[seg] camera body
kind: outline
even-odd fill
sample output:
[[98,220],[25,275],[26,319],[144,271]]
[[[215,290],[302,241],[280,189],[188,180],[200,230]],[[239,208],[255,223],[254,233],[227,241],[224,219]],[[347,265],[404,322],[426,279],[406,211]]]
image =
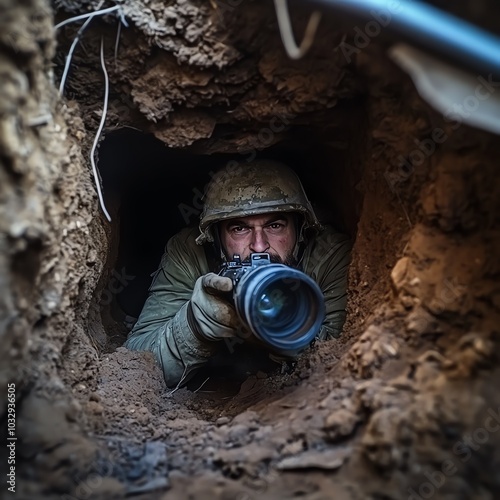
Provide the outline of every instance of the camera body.
[[296,354],[308,346],[318,333],[325,316],[324,297],[318,285],[308,276],[299,270],[282,264],[272,263],[268,253],[252,253],[248,262],[242,262],[239,255],[234,255],[233,260],[224,264],[221,268],[219,275],[230,278],[233,283],[233,301],[240,320],[248,326],[253,335],[265,343],[276,352],[286,354]]
[[233,282],[233,289],[236,289],[237,284],[241,281],[242,277],[248,272],[260,266],[264,265],[271,264],[270,255],[267,253],[252,253],[250,256],[250,262],[242,262],[239,255],[235,254],[232,261],[224,263],[221,268],[219,275],[230,278]]

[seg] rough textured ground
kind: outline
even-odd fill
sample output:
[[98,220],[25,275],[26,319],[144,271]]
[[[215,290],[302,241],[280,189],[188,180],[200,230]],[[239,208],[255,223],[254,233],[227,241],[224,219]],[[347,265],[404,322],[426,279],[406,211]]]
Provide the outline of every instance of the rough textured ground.
[[[62,28],[56,54],[51,10],[43,0],[0,1],[0,74],[5,85],[0,100],[0,289],[1,382],[17,384],[17,491],[19,498],[121,498],[130,493],[143,498],[212,498],[247,500],[256,498],[361,499],[496,499],[499,493],[500,405],[498,390],[500,291],[500,186],[497,173],[499,152],[498,138],[444,120],[419,99],[408,78],[390,64],[376,39],[350,65],[334,48],[353,28],[324,23],[310,57],[291,63],[283,53],[270,6],[263,2],[245,2],[230,8],[202,1],[149,2],[134,0],[122,2],[131,28],[123,30],[116,65],[113,60],[116,18],[94,23],[76,55],[63,102],[54,89],[76,28]],[[290,373],[253,373],[240,384],[206,382],[200,389],[169,391],[149,354],[100,350],[113,330],[105,330],[107,310],[101,306],[116,261],[120,199],[112,202],[113,224],[108,225],[99,211],[88,163],[89,148],[101,113],[103,84],[97,57],[101,33],[104,37],[112,88],[107,131],[129,125],[154,134],[169,146],[201,155],[232,152],[243,162],[255,152],[281,144],[311,144],[311,183],[334,207],[343,206],[340,218],[356,238],[349,278],[348,318],[342,339],[315,346]],[[407,162],[439,126],[447,139],[408,169]],[[58,20],[96,7],[97,2],[59,1]],[[469,13],[469,2],[456,2],[458,12]],[[293,18],[299,32],[306,15]],[[477,5],[472,15],[487,18]]]

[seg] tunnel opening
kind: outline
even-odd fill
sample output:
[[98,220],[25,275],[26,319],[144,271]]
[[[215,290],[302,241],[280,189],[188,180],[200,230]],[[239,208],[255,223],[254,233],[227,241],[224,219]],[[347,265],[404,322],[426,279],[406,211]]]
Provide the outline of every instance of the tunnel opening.
[[[109,276],[99,298],[99,307],[106,337],[101,346],[105,352],[111,352],[124,343],[146,300],[151,282],[169,238],[185,227],[198,225],[206,187],[214,172],[225,165],[238,164],[244,167],[245,163],[254,159],[270,159],[280,161],[290,166],[298,175],[320,221],[354,240],[363,198],[358,186],[362,175],[363,150],[357,146],[365,126],[366,117],[362,101],[345,105],[349,110],[349,125],[358,129],[355,140],[346,126],[343,130],[328,123],[328,118],[325,114],[309,117],[307,122],[297,125],[292,123],[271,146],[245,151],[217,153],[206,154],[204,145],[188,148],[170,148],[151,134],[144,133],[132,128],[124,128],[107,134],[99,149],[99,167],[106,205],[112,216],[110,244],[106,267],[103,274]],[[258,349],[253,355],[262,361],[254,365],[245,362],[250,356],[247,345],[240,361],[224,362],[224,357],[206,367],[189,383],[188,388],[197,388],[207,375],[212,379],[206,388],[222,386],[228,379],[238,379],[234,391],[248,375],[257,371],[276,368],[276,363],[264,360]],[[230,131],[224,130],[216,135],[228,141],[237,141],[241,131],[232,126]]]

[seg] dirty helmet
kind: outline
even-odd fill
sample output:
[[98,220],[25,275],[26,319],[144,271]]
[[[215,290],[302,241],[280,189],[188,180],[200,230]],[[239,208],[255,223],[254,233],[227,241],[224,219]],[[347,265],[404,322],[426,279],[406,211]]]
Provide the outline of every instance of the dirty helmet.
[[268,160],[258,160],[250,163],[244,164],[232,162],[214,174],[206,190],[204,208],[200,218],[199,228],[201,233],[195,241],[199,244],[214,241],[213,225],[223,220],[267,213],[280,212],[295,212],[303,215],[303,222],[298,232],[298,242],[304,241],[304,231],[310,228],[318,231],[321,226],[307,197],[299,178],[291,168],[279,162]]

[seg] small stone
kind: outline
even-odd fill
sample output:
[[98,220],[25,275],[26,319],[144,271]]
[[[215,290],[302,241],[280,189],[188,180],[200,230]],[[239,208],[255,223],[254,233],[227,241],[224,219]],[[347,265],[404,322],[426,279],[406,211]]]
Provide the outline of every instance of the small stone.
[[409,271],[409,267],[410,261],[408,257],[402,257],[396,264],[393,269],[391,273],[391,278],[395,289],[399,291],[407,280],[407,276]]
[[216,425],[218,426],[221,426],[229,423],[231,419],[230,418],[226,416],[221,416],[223,417],[219,417],[216,421]]
[[82,409],[81,405],[75,400],[73,400],[70,404],[66,410],[65,414],[66,418],[69,422],[75,422],[77,421]]
[[96,415],[102,415],[104,411],[104,409],[102,405],[94,401],[89,401],[87,404],[87,409],[92,413]]
[[237,442],[241,440],[246,436],[249,434],[249,427],[243,424],[237,424],[229,429],[228,436],[229,440],[233,442]]
[[96,392],[92,392],[89,397],[89,400],[92,401],[98,402],[100,401],[100,397],[98,393]]
[[324,427],[330,440],[335,440],[341,437],[347,436],[353,433],[357,424],[360,420],[360,416],[353,412],[343,408],[342,408],[327,416]]
[[18,222],[16,222],[11,225],[10,230],[10,234],[13,238],[17,238],[21,237],[26,230],[26,222],[22,221]]
[[304,447],[304,444],[302,440],[298,440],[291,443],[286,444],[282,450],[281,449],[281,453],[284,455],[293,455],[297,454],[302,451],[303,451]]
[[310,450],[299,455],[285,458],[280,461],[277,465],[278,470],[311,469],[328,469],[332,470],[340,468],[352,453],[352,448],[346,447],[347,448],[342,448],[318,451],[314,450]]

